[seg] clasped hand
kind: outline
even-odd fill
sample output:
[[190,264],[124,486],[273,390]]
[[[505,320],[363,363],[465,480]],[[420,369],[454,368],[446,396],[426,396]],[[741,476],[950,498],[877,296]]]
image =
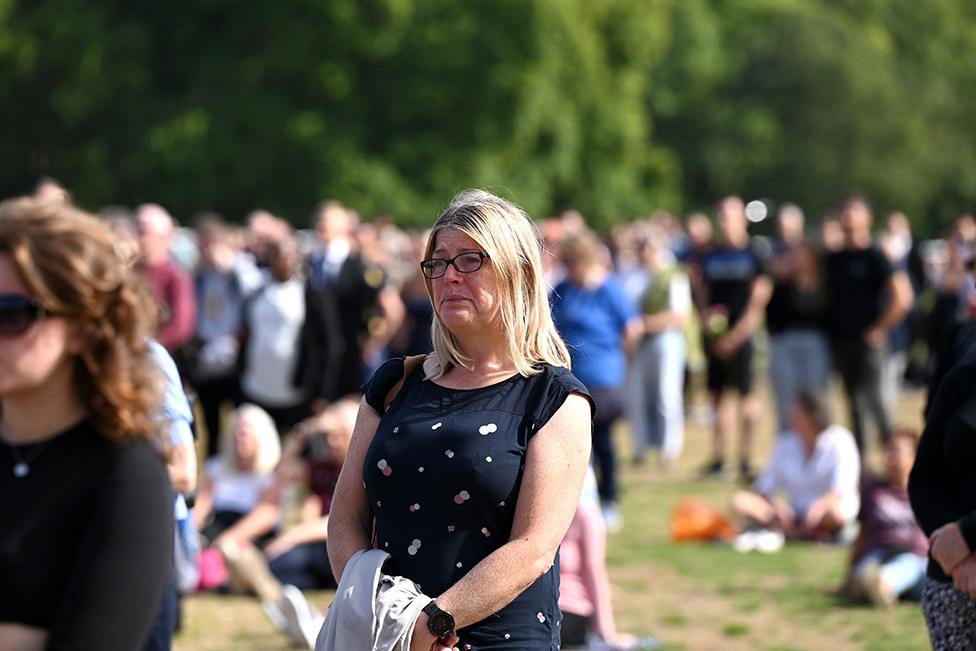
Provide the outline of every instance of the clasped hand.
[[951,576],[956,587],[961,591],[976,597],[976,555],[972,554],[957,524],[953,522],[945,525],[936,530],[930,538],[931,556],[942,568],[945,573]]

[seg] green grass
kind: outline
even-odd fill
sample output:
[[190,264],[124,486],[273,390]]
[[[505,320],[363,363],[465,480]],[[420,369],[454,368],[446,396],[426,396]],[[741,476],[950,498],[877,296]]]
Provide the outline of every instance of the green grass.
[[[666,650],[821,651],[911,651],[929,648],[924,622],[918,604],[903,604],[889,611],[843,604],[828,594],[845,575],[848,549],[810,544],[791,544],[775,555],[740,554],[723,545],[707,543],[672,544],[667,528],[673,508],[684,497],[695,496],[723,509],[736,485],[731,482],[694,480],[694,470],[707,456],[708,432],[692,426],[687,433],[687,450],[678,467],[663,475],[651,465],[635,469],[627,465],[627,431],[622,427],[618,433],[621,452],[624,530],[610,537],[608,556],[618,629],[657,636],[664,641]],[[289,648],[282,637],[273,630],[254,601],[244,597],[206,596],[189,598],[185,606],[185,627],[176,644],[177,651],[275,651]],[[898,423],[917,427],[922,396],[908,393],[899,403]],[[768,428],[760,432],[758,459],[764,459],[772,438]],[[329,603],[329,593],[312,594],[313,601],[323,608]],[[871,455],[868,462],[879,463],[877,453]]]

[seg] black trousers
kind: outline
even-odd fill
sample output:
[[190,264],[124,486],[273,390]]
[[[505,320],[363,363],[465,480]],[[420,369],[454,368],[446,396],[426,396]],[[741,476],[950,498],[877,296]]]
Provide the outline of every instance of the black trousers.
[[891,417],[886,408],[882,396],[882,370],[887,352],[885,347],[874,348],[859,340],[838,340],[831,343],[834,366],[842,378],[847,399],[849,404],[853,433],[859,449],[864,450],[866,432],[869,419],[874,421],[882,444],[888,440],[892,430]]
[[236,374],[224,377],[198,381],[193,384],[203,414],[203,418],[207,433],[207,459],[218,454],[219,441],[222,433],[221,420],[221,411],[224,405],[228,403],[232,404],[235,408],[241,404],[239,380]]
[[611,434],[611,428],[614,422],[622,416],[625,408],[623,387],[608,388],[591,390],[591,395],[596,405],[596,414],[593,425],[592,445],[594,462],[598,481],[598,489],[601,501],[608,502],[616,502],[618,498],[618,489],[616,473],[616,457]]

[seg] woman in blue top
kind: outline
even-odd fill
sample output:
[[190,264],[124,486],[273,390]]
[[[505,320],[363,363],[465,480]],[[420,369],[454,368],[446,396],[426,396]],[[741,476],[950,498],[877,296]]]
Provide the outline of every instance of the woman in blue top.
[[592,443],[598,479],[598,487],[608,528],[612,531],[620,528],[622,521],[617,506],[618,498],[615,455],[611,435],[611,425],[625,412],[624,383],[627,372],[625,341],[628,337],[636,341],[642,331],[636,308],[609,267],[609,258],[595,234],[585,231],[566,240],[560,245],[568,277],[554,289],[552,299],[553,319],[570,349],[574,373],[591,391],[597,406]]
[[[591,404],[585,387],[569,372],[570,357],[553,324],[547,300],[538,235],[526,214],[519,208],[482,190],[460,193],[443,212],[430,233],[422,267],[435,316],[431,334],[435,350],[416,371],[405,373],[404,359],[391,360],[377,371],[366,387],[350,449],[338,483],[329,523],[328,549],[335,576],[340,577],[351,554],[373,545],[391,555],[383,571],[412,579],[435,600],[417,619],[410,649],[440,651],[451,648],[549,650],[559,649],[558,546],[574,515],[590,450]],[[404,380],[391,403],[386,404],[399,381]]]

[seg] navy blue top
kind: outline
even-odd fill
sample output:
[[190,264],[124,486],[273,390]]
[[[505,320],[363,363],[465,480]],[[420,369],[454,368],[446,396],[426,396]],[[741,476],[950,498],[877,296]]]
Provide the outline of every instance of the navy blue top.
[[627,364],[624,349],[624,333],[627,322],[637,315],[636,305],[628,298],[617,278],[610,275],[598,288],[584,288],[567,281],[560,283],[553,291],[551,298],[553,319],[570,352],[574,374],[592,390],[620,387],[626,376]]
[[708,251],[702,258],[701,263],[702,273],[708,296],[708,308],[719,306],[725,308],[728,317],[729,327],[733,327],[745,312],[751,295],[753,281],[759,276],[765,274],[763,263],[751,246],[737,248],[726,246],[717,246]]
[[[586,387],[567,369],[546,365],[539,374],[528,377],[517,375],[487,387],[468,390],[450,389],[423,378],[421,368],[411,373],[384,414],[384,397],[403,374],[403,358],[395,358],[381,366],[364,388],[367,403],[383,415],[365,459],[363,475],[367,495],[375,516],[377,547],[392,555],[384,569],[388,573],[414,580],[425,594],[436,597],[461,579],[468,571],[510,539],[529,440],[545,424],[573,392],[589,397]],[[458,631],[462,645],[469,644],[471,651],[495,649],[554,650],[559,648],[558,555],[552,568],[503,609],[481,621]]]

